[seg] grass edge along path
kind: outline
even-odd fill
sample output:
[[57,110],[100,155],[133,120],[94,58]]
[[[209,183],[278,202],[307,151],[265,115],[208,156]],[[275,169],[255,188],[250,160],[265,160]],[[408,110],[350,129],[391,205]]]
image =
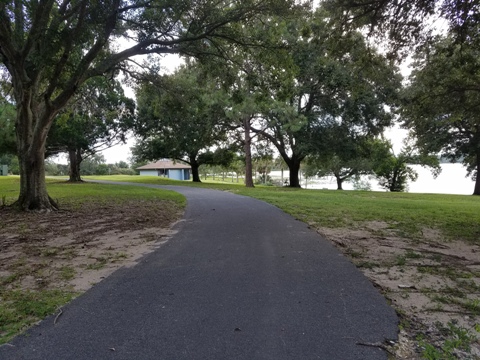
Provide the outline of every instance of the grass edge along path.
[[467,195],[456,195],[401,193],[362,191],[308,190],[284,187],[258,186],[252,189],[240,184],[224,182],[194,183],[190,181],[179,181],[151,176],[131,176],[114,175],[108,176],[85,177],[85,179],[140,183],[163,185],[173,185],[203,187],[231,192],[242,195],[253,197],[273,204],[297,219],[305,222],[314,227],[340,228],[361,227],[364,223],[374,221],[382,221],[388,223],[389,227],[400,235],[416,238],[420,237],[424,229],[437,229],[441,231],[446,241],[457,239],[480,245],[480,198]]

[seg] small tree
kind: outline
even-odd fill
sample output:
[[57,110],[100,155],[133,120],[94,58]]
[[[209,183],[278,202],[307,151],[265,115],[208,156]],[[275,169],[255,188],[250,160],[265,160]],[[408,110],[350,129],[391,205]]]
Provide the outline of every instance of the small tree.
[[402,152],[396,156],[392,151],[388,157],[384,158],[376,167],[374,171],[380,186],[391,192],[402,192],[408,190],[408,181],[417,181],[418,175],[411,167],[407,165],[408,160],[408,156]]
[[384,150],[378,152],[375,159],[374,172],[377,179],[382,187],[392,192],[402,192],[408,190],[408,181],[416,181],[418,177],[417,172],[408,164],[418,164],[424,166],[430,167],[434,176],[437,176],[441,170],[439,166],[438,158],[434,156],[424,156],[415,154],[412,146],[406,144],[398,155],[395,154],[390,143],[387,141],[383,142]]
[[375,153],[383,149],[381,141],[377,140],[372,136],[355,134],[348,126],[336,124],[324,129],[322,138],[323,142],[320,147],[315,147],[317,151],[307,159],[307,172],[308,176],[316,175],[321,177],[326,176],[335,176],[338,190],[342,190],[344,182],[361,175],[367,175],[373,173],[373,158],[381,156]]
[[256,147],[255,146],[256,152],[252,158],[252,162],[255,169],[255,172],[260,174],[260,178],[256,180],[258,184],[266,184],[272,180],[268,176],[274,165],[273,152],[268,142],[257,142]]

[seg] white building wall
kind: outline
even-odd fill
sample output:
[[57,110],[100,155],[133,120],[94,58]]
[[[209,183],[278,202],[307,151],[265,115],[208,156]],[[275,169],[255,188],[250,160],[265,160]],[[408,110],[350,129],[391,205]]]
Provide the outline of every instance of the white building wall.
[[158,176],[158,171],[156,170],[139,170],[140,174],[140,176]]

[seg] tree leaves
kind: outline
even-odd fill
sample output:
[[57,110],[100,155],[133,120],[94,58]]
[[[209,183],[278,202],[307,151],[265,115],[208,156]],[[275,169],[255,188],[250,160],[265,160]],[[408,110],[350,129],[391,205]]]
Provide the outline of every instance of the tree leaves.
[[78,151],[84,156],[93,154],[120,142],[125,142],[126,132],[133,127],[135,106],[133,100],[125,96],[122,88],[119,82],[112,81],[104,77],[99,77],[90,80],[83,86],[67,108],[58,115],[50,132],[47,144],[47,155],[57,154],[61,152]]
[[214,82],[203,76],[199,69],[192,66],[184,66],[171,75],[158,78],[152,78],[153,83],[143,83],[137,91],[138,111],[138,119],[136,123],[136,133],[141,137],[136,146],[136,153],[138,157],[150,160],[162,158],[173,158],[190,162],[199,160],[198,155],[224,140],[226,131],[224,127],[225,113],[222,104],[216,96],[217,90]]
[[0,129],[3,129],[0,132],[0,155],[9,154],[16,154],[15,130],[14,126],[16,118],[16,114],[15,107],[7,102],[3,100],[0,104]]
[[467,168],[469,174],[475,177],[478,170],[478,162],[480,158],[480,129],[478,111],[478,105],[480,101],[480,61],[479,63],[480,48],[475,45],[458,45],[452,37],[438,38],[431,46],[425,48],[417,57],[417,69],[412,73],[411,82],[405,92],[405,105],[402,112],[404,124],[416,139],[416,145],[422,153],[440,155],[454,161],[461,159]]

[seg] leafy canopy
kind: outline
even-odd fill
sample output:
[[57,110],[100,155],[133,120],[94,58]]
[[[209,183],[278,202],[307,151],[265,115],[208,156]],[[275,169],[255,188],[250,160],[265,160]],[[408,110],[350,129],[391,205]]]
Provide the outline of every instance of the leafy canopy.
[[403,108],[404,126],[408,128],[416,140],[416,145],[422,153],[440,155],[454,161],[461,160],[467,168],[469,174],[476,176],[480,159],[480,120],[478,108],[480,101],[480,46],[456,44],[452,37],[441,38],[418,54],[416,62],[416,70],[412,73],[410,85],[405,90],[406,103]]
[[[221,101],[221,93],[216,87],[216,83],[203,73],[200,67],[192,63],[179,68],[173,75],[152,76],[149,82],[143,82],[137,91],[138,115],[135,127],[136,135],[140,138],[132,151],[137,160],[151,160],[163,158],[171,158],[184,161],[190,164],[195,172],[200,164],[219,162],[223,163],[226,155],[220,148],[215,154],[209,150],[214,146],[218,146],[226,140],[225,115],[225,110]],[[198,174],[194,174],[194,180],[198,180]]]

